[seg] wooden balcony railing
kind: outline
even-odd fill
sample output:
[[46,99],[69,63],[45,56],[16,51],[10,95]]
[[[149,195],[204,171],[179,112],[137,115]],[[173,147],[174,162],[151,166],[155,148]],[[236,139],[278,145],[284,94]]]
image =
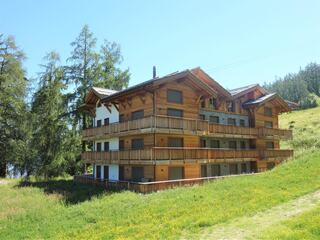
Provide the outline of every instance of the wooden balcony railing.
[[124,161],[128,162],[129,161],[142,162],[146,164],[151,163],[149,164],[155,163],[158,161],[167,161],[180,160],[184,161],[193,160],[201,160],[224,159],[257,159],[280,158],[288,158],[293,156],[293,150],[238,150],[222,149],[200,148],[183,148],[161,147],[154,147],[149,149],[133,150],[114,151],[104,152],[84,152],[82,155],[82,159],[86,162],[102,161],[106,161],[110,163],[120,163]]
[[164,133],[195,134],[201,136],[210,136],[225,135],[225,137],[246,137],[250,138],[259,137],[276,137],[280,139],[292,139],[292,131],[290,130],[266,128],[255,128],[234,126],[228,125],[214,124],[210,123],[206,120],[193,119],[164,116],[151,116],[140,119],[116,123],[112,123],[112,124],[94,128],[85,129],[83,132],[83,139],[92,139],[104,136],[117,135],[126,135],[132,132],[132,134],[136,134],[142,131],[147,132],[145,131]]

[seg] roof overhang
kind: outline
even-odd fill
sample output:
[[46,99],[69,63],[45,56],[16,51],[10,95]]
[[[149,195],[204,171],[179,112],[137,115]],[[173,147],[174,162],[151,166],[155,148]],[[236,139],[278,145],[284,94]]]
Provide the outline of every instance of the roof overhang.
[[209,85],[202,81],[195,75],[189,70],[183,70],[185,71],[175,73],[159,78],[152,79],[150,80],[134,86],[121,91],[106,97],[101,100],[103,103],[116,101],[120,98],[131,94],[136,91],[143,90],[152,91],[156,89],[160,86],[169,82],[179,80],[188,80],[192,86],[193,88],[197,88],[202,90],[209,96],[217,96],[218,93],[211,87]]
[[292,110],[291,109],[285,100],[275,93],[271,93],[254,100],[251,100],[243,104],[242,106],[247,109],[250,108],[259,108],[259,107],[267,102],[270,102],[278,107],[279,107],[280,113],[284,112],[288,112]]

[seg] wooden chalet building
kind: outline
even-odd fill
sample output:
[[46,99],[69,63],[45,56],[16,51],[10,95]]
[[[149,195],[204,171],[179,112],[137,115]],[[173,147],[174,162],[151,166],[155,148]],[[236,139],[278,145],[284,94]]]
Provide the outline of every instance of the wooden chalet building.
[[89,113],[93,116],[93,127],[83,130],[83,140],[87,142],[90,150],[82,153],[82,158],[85,163],[93,165],[93,178],[98,179],[112,181],[148,182],[196,178],[267,171],[293,155],[293,150],[280,150],[280,140],[293,139],[291,130],[279,129],[278,115],[291,110],[288,105],[278,94],[270,93],[257,84],[235,89],[229,91],[224,88],[200,68],[195,68],[153,79],[118,92],[112,90],[93,87],[88,93],[84,104],[80,109]]

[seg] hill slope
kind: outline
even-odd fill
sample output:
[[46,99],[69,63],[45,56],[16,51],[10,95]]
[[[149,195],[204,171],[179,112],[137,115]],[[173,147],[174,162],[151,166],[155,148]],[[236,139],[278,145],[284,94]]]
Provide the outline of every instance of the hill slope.
[[[299,152],[295,159],[269,172],[253,176],[244,176],[217,181],[200,186],[174,189],[147,195],[136,194],[131,192],[111,193],[106,193],[101,190],[82,185],[76,185],[70,180],[58,180],[47,182],[35,182],[25,185],[15,181],[1,180],[0,185],[0,239],[16,239],[27,238],[31,239],[48,238],[59,239],[63,238],[92,239],[158,239],[197,238],[207,229],[212,229],[218,225],[231,223],[237,219],[254,216],[269,209],[294,200],[307,194],[311,194],[320,188],[320,154],[318,142],[319,134],[317,116],[320,112],[319,108],[282,115],[281,120],[281,126],[291,126],[294,131],[294,140],[286,146],[293,145]],[[313,230],[307,234],[314,235]]]

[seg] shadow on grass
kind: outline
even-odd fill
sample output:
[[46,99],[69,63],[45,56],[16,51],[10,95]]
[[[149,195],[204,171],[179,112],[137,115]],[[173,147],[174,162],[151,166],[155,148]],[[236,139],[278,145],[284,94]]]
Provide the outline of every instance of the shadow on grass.
[[17,187],[35,187],[43,189],[44,193],[49,194],[56,194],[60,195],[63,201],[67,204],[75,204],[89,200],[90,200],[94,197],[98,197],[104,194],[111,194],[116,192],[114,191],[107,191],[102,187],[83,184],[79,183],[75,183],[72,179],[68,180],[59,180],[37,181],[23,181],[18,184]]

